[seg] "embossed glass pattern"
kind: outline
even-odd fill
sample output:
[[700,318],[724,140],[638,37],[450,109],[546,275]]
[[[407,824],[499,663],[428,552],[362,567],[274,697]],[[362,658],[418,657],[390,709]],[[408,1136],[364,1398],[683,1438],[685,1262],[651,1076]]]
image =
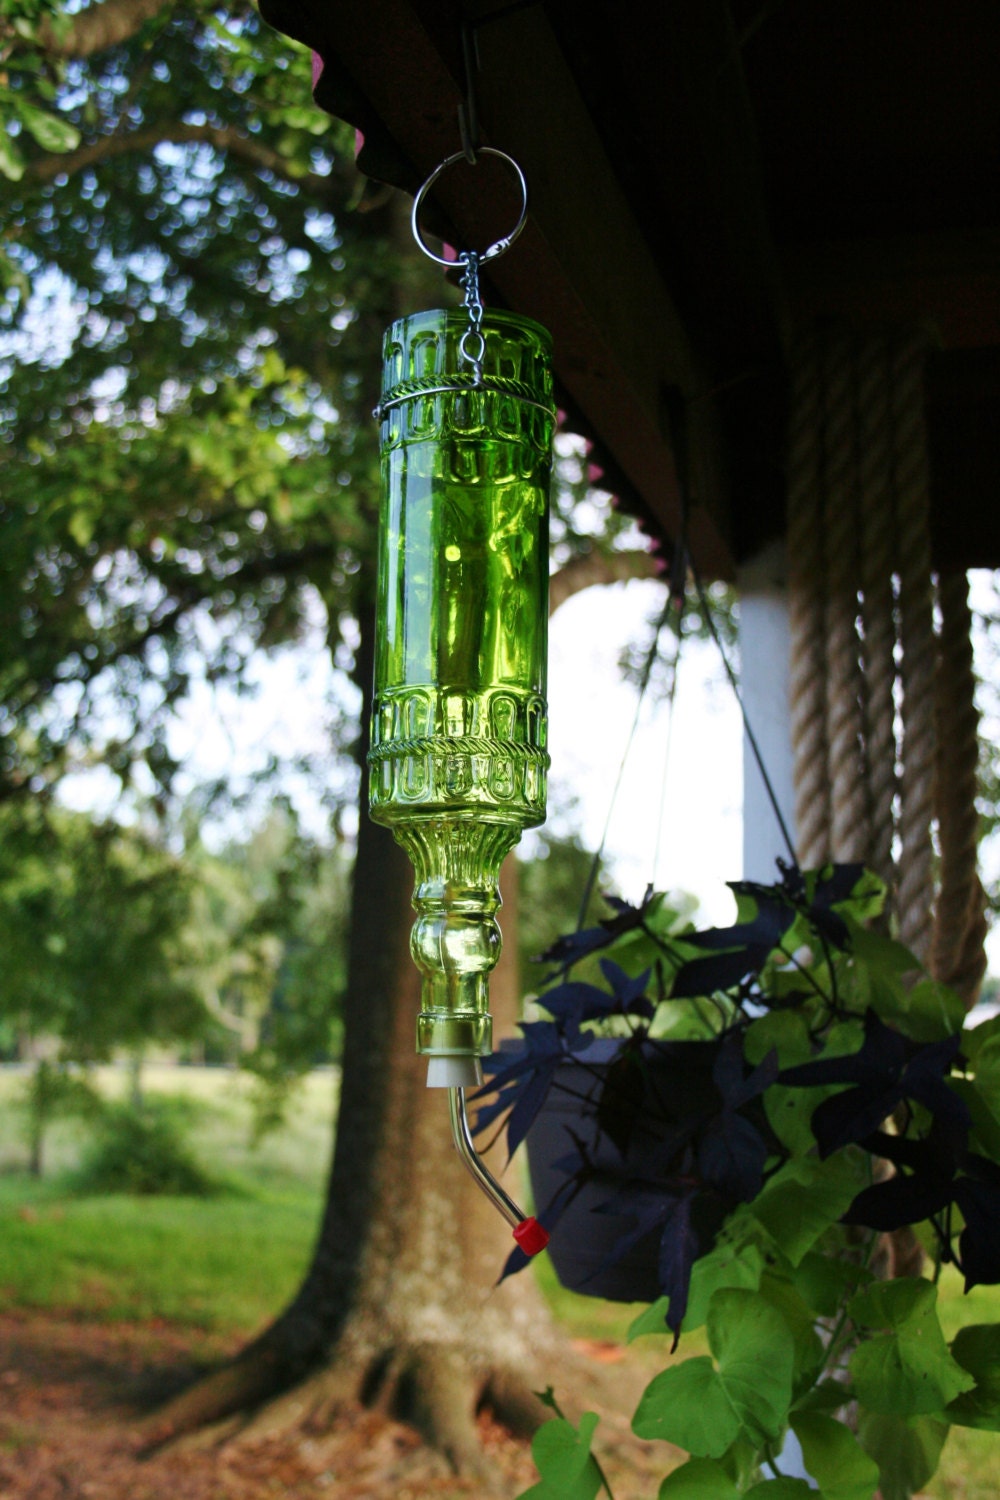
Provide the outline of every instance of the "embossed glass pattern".
[[547,763],[545,693],[548,557],[548,492],[553,424],[548,334],[531,320],[489,311],[483,321],[485,389],[437,389],[468,383],[457,347],[469,323],[464,311],[420,313],[391,325],[384,346],[381,440],[382,498],[379,551],[378,634],[370,774],[371,817],[390,826],[415,863],[417,919],[411,947],[425,980],[417,1046],[431,1055],[478,1055],[491,1050],[486,979],[499,954],[499,865],[524,828],[544,819]]

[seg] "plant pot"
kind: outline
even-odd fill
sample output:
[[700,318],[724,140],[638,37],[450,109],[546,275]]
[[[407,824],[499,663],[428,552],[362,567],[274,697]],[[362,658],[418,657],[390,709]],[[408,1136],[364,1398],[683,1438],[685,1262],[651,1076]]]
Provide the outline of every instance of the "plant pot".
[[[567,1183],[567,1174],[556,1165],[583,1146],[596,1170],[573,1197],[554,1226],[548,1250],[559,1281],[569,1290],[614,1301],[652,1301],[660,1296],[658,1265],[661,1228],[654,1228],[611,1265],[607,1263],[616,1246],[635,1224],[629,1213],[607,1211],[619,1193],[642,1172],[643,1161],[650,1159],[678,1117],[691,1107],[687,1095],[702,1092],[717,1050],[713,1044],[700,1042],[650,1043],[642,1049],[641,1064],[619,1080],[615,1076],[616,1065],[621,1063],[623,1043],[601,1037],[558,1069],[546,1100],[527,1136],[529,1167],[536,1212],[543,1212]],[[598,1102],[603,1096],[602,1119],[613,1121],[616,1102],[627,1105],[633,1123],[627,1160],[598,1120]]]

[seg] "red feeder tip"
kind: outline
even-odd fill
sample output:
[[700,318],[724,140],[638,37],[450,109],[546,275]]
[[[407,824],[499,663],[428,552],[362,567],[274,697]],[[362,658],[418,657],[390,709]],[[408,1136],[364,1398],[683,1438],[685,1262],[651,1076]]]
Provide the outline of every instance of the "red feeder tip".
[[545,1228],[533,1216],[529,1216],[513,1229],[513,1237],[526,1255],[530,1258],[541,1252],[549,1242],[549,1235]]

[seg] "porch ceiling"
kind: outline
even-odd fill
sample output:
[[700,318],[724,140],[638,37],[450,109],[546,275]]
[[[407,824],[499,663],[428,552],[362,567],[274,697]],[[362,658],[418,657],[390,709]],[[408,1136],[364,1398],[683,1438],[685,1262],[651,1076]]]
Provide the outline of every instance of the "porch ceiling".
[[[462,19],[474,26],[480,61],[477,88],[483,140],[513,154],[525,170],[531,193],[529,224],[514,249],[490,266],[490,297],[545,323],[554,333],[557,378],[572,416],[593,437],[615,488],[669,538],[678,533],[680,509],[672,436],[683,408],[690,447],[691,547],[704,571],[724,575],[783,529],[783,454],[790,350],[798,329],[813,318],[842,317],[861,327],[924,320],[936,331],[927,384],[936,549],[941,565],[1000,566],[1000,6],[990,0],[694,0],[509,3],[504,0],[260,0],[264,17],[322,53],[318,102],[364,131],[361,170],[413,191],[458,144],[456,109],[464,91]],[[436,205],[455,244],[483,245],[503,229],[503,190],[483,160],[475,171],[459,168],[441,178]]]

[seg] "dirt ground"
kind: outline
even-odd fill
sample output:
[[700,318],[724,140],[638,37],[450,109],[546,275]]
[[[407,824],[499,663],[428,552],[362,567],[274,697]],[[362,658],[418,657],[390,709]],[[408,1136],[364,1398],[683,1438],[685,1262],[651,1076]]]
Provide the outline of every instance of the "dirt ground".
[[[235,1343],[161,1323],[108,1325],[19,1312],[0,1315],[0,1496],[5,1500],[271,1500],[277,1495],[306,1500],[394,1500],[483,1495],[483,1484],[457,1478],[412,1430],[374,1411],[348,1410],[325,1432],[141,1454],[137,1421],[206,1366],[233,1351]],[[618,1500],[649,1500],[669,1462],[666,1445],[642,1443],[630,1435],[627,1416],[644,1377],[614,1345],[577,1343],[582,1379],[582,1405],[601,1415],[598,1450]],[[536,1477],[528,1445],[511,1437],[484,1413],[480,1420],[483,1445],[496,1469],[498,1495],[514,1497]]]

